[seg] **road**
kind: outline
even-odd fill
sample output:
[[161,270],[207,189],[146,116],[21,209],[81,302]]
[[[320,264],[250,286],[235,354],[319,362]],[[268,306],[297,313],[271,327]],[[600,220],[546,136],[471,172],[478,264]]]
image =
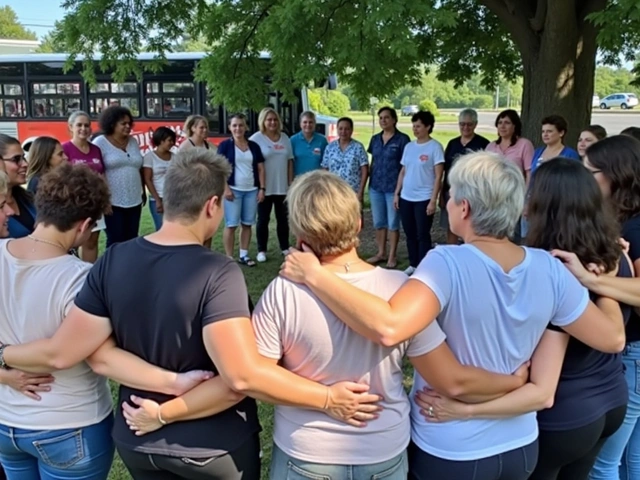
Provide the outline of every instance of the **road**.
[[[598,124],[604,127],[610,135],[619,133],[628,126],[640,126],[640,110],[625,113],[613,111],[609,111],[605,113],[595,109],[592,115],[592,124]],[[497,114],[496,112],[479,112],[479,121],[477,131],[482,133],[493,134],[497,133],[494,125]],[[446,130],[450,130],[454,131],[458,129],[457,123],[453,121],[447,122],[436,122],[436,129]],[[409,127],[410,123],[407,117],[400,117],[400,125]],[[371,122],[356,121],[355,124],[359,126],[371,126]]]

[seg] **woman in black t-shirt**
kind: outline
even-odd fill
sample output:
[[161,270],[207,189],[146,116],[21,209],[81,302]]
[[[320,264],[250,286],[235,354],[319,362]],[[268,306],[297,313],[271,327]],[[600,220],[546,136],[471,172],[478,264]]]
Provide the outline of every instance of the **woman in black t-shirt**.
[[[629,244],[629,256],[634,265],[636,278],[619,278],[606,275],[597,275],[584,268],[574,255],[564,252],[557,253],[580,282],[595,293],[605,295],[636,308],[640,307],[640,254],[640,142],[630,136],[620,135],[603,139],[587,148],[583,163],[596,180],[622,226],[622,236]],[[629,399],[627,411],[623,424],[616,433],[609,438],[601,450],[591,473],[591,480],[614,479],[640,479],[640,319],[634,310],[626,327],[626,345],[622,358],[625,368]]]
[[[600,352],[589,347],[574,338],[570,338],[562,368],[553,407],[538,413],[540,456],[530,480],[570,479],[575,480],[586,480],[598,454],[607,438],[616,432],[624,420],[628,396],[621,355]],[[532,187],[528,210],[529,229],[527,245],[548,250],[559,249],[576,253],[581,263],[598,265],[609,275],[629,278],[633,276],[633,267],[619,244],[619,228],[592,174],[582,164],[569,159],[557,158],[540,166],[536,172],[536,181]],[[631,314],[631,307],[591,292],[591,299],[614,321],[628,321]]]

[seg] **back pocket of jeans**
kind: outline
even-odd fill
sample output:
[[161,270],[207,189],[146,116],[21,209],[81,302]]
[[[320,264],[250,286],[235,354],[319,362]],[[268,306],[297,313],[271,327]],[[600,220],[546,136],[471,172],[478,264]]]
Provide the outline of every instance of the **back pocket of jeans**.
[[56,437],[50,438],[33,442],[33,444],[44,463],[52,467],[62,469],[69,468],[85,458],[85,452],[82,434],[82,430],[78,430]]
[[405,455],[401,455],[396,463],[384,471],[378,473],[371,476],[371,480],[380,480],[396,478],[406,478],[408,471],[408,463]]
[[326,475],[322,474],[317,474],[306,470],[294,464],[293,462],[289,461],[287,465],[287,476],[286,480],[332,480],[331,476]]

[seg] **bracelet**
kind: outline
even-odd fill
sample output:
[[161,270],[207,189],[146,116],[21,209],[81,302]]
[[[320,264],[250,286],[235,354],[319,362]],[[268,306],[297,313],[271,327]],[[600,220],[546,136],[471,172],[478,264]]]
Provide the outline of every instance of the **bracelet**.
[[330,395],[330,387],[327,387],[326,390],[326,394],[325,403],[323,407],[323,410],[327,410],[329,405]]
[[266,188],[262,187],[259,187],[259,190],[266,191]]
[[167,425],[167,422],[162,418],[161,413],[161,406],[160,404],[157,413],[157,419],[159,423],[163,426]]

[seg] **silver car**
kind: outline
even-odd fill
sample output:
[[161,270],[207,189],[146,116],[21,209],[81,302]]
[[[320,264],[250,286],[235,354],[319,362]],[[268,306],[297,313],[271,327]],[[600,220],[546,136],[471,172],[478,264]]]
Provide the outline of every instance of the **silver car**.
[[627,109],[632,109],[638,105],[638,99],[636,95],[632,93],[615,93],[607,96],[600,101],[600,109],[609,109],[613,107],[618,107],[624,110]]

